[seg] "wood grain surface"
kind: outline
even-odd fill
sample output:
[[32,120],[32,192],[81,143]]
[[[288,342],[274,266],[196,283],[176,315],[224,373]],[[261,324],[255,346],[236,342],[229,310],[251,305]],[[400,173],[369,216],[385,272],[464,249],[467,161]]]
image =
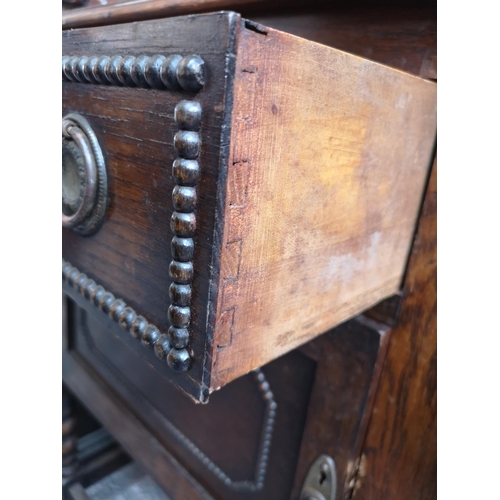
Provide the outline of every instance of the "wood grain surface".
[[[199,94],[187,94],[200,103],[203,110],[200,163],[202,174],[198,189],[190,347],[194,360],[187,375],[162,373],[197,400],[206,401],[210,392],[291,350],[397,292],[400,288],[432,153],[435,136],[435,84],[376,63],[245,20],[232,12],[67,31],[63,35],[64,52],[73,55],[199,54],[207,61],[207,84]],[[88,118],[101,139],[107,161],[111,200],[105,224],[97,234],[88,238],[64,230],[63,257],[166,332],[168,328],[170,242],[173,236],[169,222],[173,211],[171,165],[175,158],[173,109],[187,92],[154,90],[64,82],[63,87],[63,112],[79,112]],[[140,355],[154,367],[157,363],[153,353],[142,350]]]
[[106,5],[99,5],[99,0],[90,0],[87,7],[63,10],[62,21],[62,29],[107,25],[167,17],[222,10],[232,10],[240,12],[244,9],[273,8],[288,8],[295,5],[314,4],[326,3],[327,0],[204,0],[135,0],[131,1],[121,0],[109,0]]
[[[141,458],[147,454],[152,442],[158,440],[158,445],[174,456],[184,468],[216,498],[227,500],[289,500],[311,391],[314,382],[316,363],[299,352],[290,353],[271,363],[262,369],[277,406],[267,463],[264,468],[265,480],[261,489],[252,490],[247,483],[255,484],[262,432],[268,428],[264,412],[266,402],[253,373],[242,377],[212,395],[207,405],[195,405],[172,385],[164,382],[157,370],[149,364],[143,362],[121,336],[71,301],[70,306],[69,342],[73,347],[69,353],[65,353],[64,377],[78,396],[79,386],[74,387],[74,365],[88,364],[88,370],[101,378],[113,392],[112,405],[119,398],[137,413],[143,426],[149,429],[152,439],[145,439],[132,454]],[[119,441],[129,439],[128,429],[112,425],[109,429]],[[169,464],[152,449],[158,471]],[[100,400],[92,401],[85,398],[85,402],[98,416]],[[184,500],[180,494],[172,499]],[[222,479],[216,469],[225,474]],[[232,481],[226,485],[226,478]]]
[[[132,307],[165,333],[171,325],[168,318],[171,250],[172,233],[169,222],[173,212],[172,193],[175,183],[172,177],[172,165],[177,156],[172,142],[178,128],[173,118],[175,105],[184,98],[199,101],[203,109],[201,129],[202,143],[199,159],[201,175],[197,188],[199,206],[204,208],[197,212],[197,230],[195,234],[194,276],[191,306],[191,345],[194,361],[188,374],[176,374],[164,363],[164,373],[197,399],[203,399],[207,347],[207,312],[213,241],[219,165],[225,153],[223,137],[227,86],[231,86],[231,74],[226,75],[226,65],[234,48],[234,26],[239,17],[230,13],[212,14],[63,32],[63,53],[73,55],[183,55],[198,54],[204,58],[207,68],[207,83],[199,93],[87,84],[63,81],[63,113],[76,112],[87,118],[97,135],[105,156],[109,182],[110,203],[104,224],[97,234],[87,238],[68,230],[63,230],[63,258]],[[137,343],[137,350],[150,362],[154,362],[155,355]]]
[[280,32],[247,22],[239,35],[231,141],[225,209],[211,387],[216,388],[296,347],[399,290],[403,275],[434,146],[435,130],[436,89],[434,84],[345,53]]
[[273,28],[323,44],[430,79],[437,79],[437,56],[436,45],[437,31],[436,6],[434,1],[412,2],[404,6],[391,6],[391,2],[379,2],[380,6],[364,2],[337,2],[333,6],[324,1],[315,1],[313,9],[310,2],[287,2],[282,6],[280,2],[260,0],[208,0],[180,2],[176,0],[148,0],[129,2],[125,0],[108,0],[105,5],[99,0],[90,0],[85,8],[72,9],[63,13],[63,28],[96,25],[172,16],[218,9],[228,9],[235,10],[254,21]]
[[315,383],[312,391],[296,474],[294,487],[291,499],[297,500],[304,480],[311,465],[320,454],[326,454],[334,459],[337,473],[337,491],[336,500],[347,498],[352,488],[351,484],[366,430],[381,370],[385,357],[391,333],[391,328],[361,316],[335,328],[324,335],[307,344],[309,350],[316,350],[318,364]]
[[353,498],[361,500],[378,500],[382,498],[404,500],[435,500],[437,493],[437,453],[436,446],[437,400],[436,374],[437,364],[437,290],[436,273],[437,263],[436,244],[437,162],[435,162],[430,179],[409,264],[405,285],[405,295],[398,327],[393,331],[386,359],[381,376],[361,460],[363,465],[359,472]]
[[312,8],[304,8],[285,11],[257,12],[251,16],[252,20],[267,26],[357,55],[428,79],[437,79],[437,23],[436,6],[402,8],[382,6],[363,6],[351,4],[347,5],[339,4]]

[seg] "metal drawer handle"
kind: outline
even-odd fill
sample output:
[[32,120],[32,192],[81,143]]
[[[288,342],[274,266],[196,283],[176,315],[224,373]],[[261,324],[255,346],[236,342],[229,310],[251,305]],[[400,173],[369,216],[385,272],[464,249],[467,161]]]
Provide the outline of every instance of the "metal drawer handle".
[[73,229],[82,234],[87,235],[94,234],[99,228],[103,222],[107,206],[107,182],[104,158],[96,136],[89,124],[84,118],[76,114],[69,114],[62,119],[62,226]]

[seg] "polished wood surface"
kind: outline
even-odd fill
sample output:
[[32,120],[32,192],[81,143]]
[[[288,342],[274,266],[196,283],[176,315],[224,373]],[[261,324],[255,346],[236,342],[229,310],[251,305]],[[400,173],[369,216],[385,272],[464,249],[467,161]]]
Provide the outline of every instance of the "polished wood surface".
[[[211,341],[207,336],[207,321],[216,200],[218,187],[219,163],[224,154],[223,125],[228,112],[225,108],[226,91],[231,79],[226,79],[226,54],[233,50],[232,30],[239,17],[228,13],[168,19],[135,24],[63,32],[63,53],[72,55],[157,54],[202,55],[209,69],[209,78],[203,90],[196,94],[183,90],[160,90],[67,82],[63,82],[63,114],[76,111],[87,118],[97,135],[105,155],[109,181],[110,203],[104,224],[97,234],[86,238],[69,230],[63,230],[63,258],[133,308],[162,331],[167,332],[170,325],[168,318],[171,250],[172,233],[170,222],[173,211],[172,192],[175,185],[172,175],[172,165],[177,156],[174,146],[174,135],[179,130],[173,116],[176,104],[183,99],[197,100],[204,110],[201,128],[202,143],[199,158],[201,176],[197,188],[198,205],[204,208],[196,211],[197,228],[194,238],[194,267],[196,271],[192,287],[191,312],[191,349],[194,360],[188,374],[177,374],[162,362],[163,373],[197,400],[206,398],[204,365]],[[137,349],[148,363],[156,363],[154,349],[147,350],[137,342]]]
[[[326,2],[314,2],[313,9],[310,2],[295,2],[282,6],[277,2],[264,0],[252,2],[244,0],[212,0],[221,8],[235,10],[261,24],[351,53],[429,79],[437,79],[437,21],[435,2],[428,1],[413,2],[404,7],[391,5],[391,2],[381,2],[379,6],[369,2],[338,2],[334,7]],[[174,16],[183,13],[195,13],[203,11],[210,2],[181,2],[169,0],[144,0],[140,2],[108,1],[105,6],[98,0],[91,0],[84,9],[74,9],[63,14],[63,27],[80,27]]]
[[[98,0],[89,2],[88,8],[72,9],[63,11],[62,22],[63,29],[92,26],[97,26],[168,17],[222,10],[231,10],[240,11],[244,9],[290,7],[296,5],[311,4],[311,1],[299,0],[160,0],[110,1],[108,5],[99,5]],[[326,0],[311,0],[316,4],[326,3]]]
[[[172,110],[182,98],[197,100],[202,110],[199,194],[196,213],[189,351],[193,359],[188,373],[174,373],[164,364],[158,368],[164,376],[197,400],[205,402],[210,392],[291,350],[398,291],[401,284],[434,143],[436,90],[435,84],[358,57],[241,19],[235,13],[220,13],[63,32],[64,53],[73,55],[198,53],[206,60],[208,84],[198,93],[63,82],[63,112],[76,111],[88,117],[102,141],[107,159],[111,202],[103,228],[94,236],[86,237],[64,230],[62,257],[166,333],[169,327],[170,250],[173,181],[170,166],[177,155],[172,139],[177,129]],[[136,345],[145,362],[158,366],[153,352]]]
[[[349,321],[270,364],[277,367],[273,384],[286,380],[292,385],[275,392],[281,406],[290,412],[273,445],[272,457],[264,491],[248,497],[267,500],[281,494],[284,499],[294,486],[290,498],[296,500],[308,468],[319,453],[329,453],[338,464],[339,482],[336,500],[430,500],[436,498],[436,325],[435,321],[436,213],[436,170],[434,166],[404,284],[404,289],[365,313],[369,320]],[[207,498],[243,498],[222,488],[219,480],[184,448],[171,439],[165,424],[165,417],[176,419],[188,438],[194,438],[237,470],[249,472],[251,432],[235,440],[243,445],[234,452],[230,443],[243,422],[255,422],[255,407],[245,413],[245,403],[254,401],[247,375],[242,377],[215,393],[209,404],[183,419],[194,405],[158,375],[154,359],[133,350],[117,328],[96,317],[88,323],[97,325],[88,336],[78,332],[79,344],[74,343],[77,326],[70,327],[64,338],[63,378],[71,389],[174,499]],[[260,23],[391,66],[424,78],[436,79],[436,28],[434,8],[388,7],[377,1],[369,7],[335,5],[326,9],[271,12],[272,4],[263,2],[252,18]],[[70,12],[85,25],[123,22],[111,15],[107,20],[96,10],[90,13],[74,9]],[[295,388],[291,370],[297,370],[303,384]],[[234,180],[238,183],[242,172],[241,165],[236,165]],[[160,15],[167,16],[176,7],[168,0],[169,7]],[[293,355],[295,361],[279,365],[280,360]],[[204,412],[213,402],[217,406],[212,412]],[[295,478],[290,471],[292,461],[296,464]],[[96,344],[106,354],[98,358]],[[259,287],[267,293],[267,285],[259,282]],[[322,122],[314,127],[322,133]],[[242,3],[241,10],[252,7]],[[96,339],[94,347],[87,339]],[[234,199],[241,203],[241,193]],[[63,319],[63,330],[69,323]]]
[[436,381],[437,359],[437,326],[436,322],[437,296],[436,270],[437,266],[436,241],[437,161],[433,168],[422,211],[405,282],[405,295],[397,328],[393,330],[386,360],[382,372],[361,460],[363,465],[359,474],[353,498],[363,500],[395,499],[402,500],[431,500],[436,498],[437,476],[436,424],[437,414],[437,392]]
[[258,25],[247,22],[239,37],[226,200],[211,385],[214,389],[298,346],[398,291],[403,277],[425,184],[432,158],[436,126],[436,88],[435,84],[336,50]]

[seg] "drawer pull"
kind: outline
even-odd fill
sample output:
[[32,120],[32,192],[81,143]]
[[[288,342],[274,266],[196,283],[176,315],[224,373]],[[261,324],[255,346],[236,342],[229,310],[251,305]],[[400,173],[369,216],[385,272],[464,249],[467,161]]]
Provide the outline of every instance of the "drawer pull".
[[88,122],[81,116],[73,113],[65,116],[62,121],[62,226],[76,231],[84,235],[94,234],[100,227],[104,219],[108,201],[106,171],[104,159],[98,140]]
[[199,92],[205,84],[205,62],[199,55],[191,55],[184,57],[176,54],[171,56],[156,55],[152,56],[142,55],[137,56],[127,55],[100,56],[92,55],[72,56],[66,55],[62,57],[62,80],[83,83],[175,90],[186,90],[192,92]]

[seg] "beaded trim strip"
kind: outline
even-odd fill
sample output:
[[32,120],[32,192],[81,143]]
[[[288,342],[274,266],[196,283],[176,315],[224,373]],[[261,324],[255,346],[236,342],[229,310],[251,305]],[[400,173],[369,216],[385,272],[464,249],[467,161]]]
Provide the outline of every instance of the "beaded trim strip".
[[259,390],[265,403],[265,407],[262,430],[261,433],[254,478],[253,480],[235,480],[231,478],[177,428],[170,421],[166,420],[167,426],[173,434],[197,459],[201,461],[206,468],[228,487],[236,491],[246,491],[255,492],[261,490],[264,486],[272,441],[272,437],[276,415],[278,405],[274,399],[274,395],[266,378],[261,369],[257,369],[252,372]]
[[130,55],[98,56],[74,56],[66,55],[62,57],[62,77],[63,81],[119,86],[174,90],[186,90],[192,92],[198,92],[205,85],[205,63],[199,55],[191,55],[184,57],[176,54],[168,56],[158,55],[148,56],[144,55],[134,56]]
[[197,201],[197,193],[196,188],[200,175],[200,167],[197,159],[200,152],[201,142],[199,132],[201,125],[202,111],[199,102],[183,100],[176,105],[174,119],[179,129],[174,138],[174,145],[178,158],[173,162],[172,175],[176,184],[172,193],[172,198],[174,210],[171,217],[171,229],[174,235],[171,244],[172,260],[169,267],[169,274],[173,281],[169,290],[171,304],[168,311],[170,323],[169,334],[173,347],[182,350],[187,348],[190,338],[191,309],[192,283],[194,276],[194,236],[196,229],[196,217],[195,212]]
[[[106,302],[103,309],[100,303],[90,299],[136,337],[140,337],[144,345],[154,345],[156,355],[161,359],[166,358],[170,367],[176,371],[186,372],[191,364],[191,357],[187,349],[190,339],[189,327],[191,322],[191,288],[194,275],[193,263],[194,253],[194,235],[196,228],[195,210],[197,199],[196,187],[201,172],[197,159],[200,152],[201,142],[199,132],[201,125],[201,106],[196,101],[181,100],[174,110],[174,119],[179,129],[174,138],[174,147],[178,155],[171,172],[176,183],[172,193],[174,211],[171,218],[171,229],[174,234],[171,244],[172,260],[168,269],[173,282],[169,288],[170,302],[168,314],[171,325],[167,334],[161,334],[155,326],[148,323],[132,309],[103,289],[116,303],[112,311]],[[176,90],[199,91],[205,83],[205,64],[200,56],[194,55],[183,57],[179,55],[166,56],[157,55],[153,56],[62,56],[62,80],[84,83]],[[142,332],[136,333],[136,327],[119,318],[119,314],[113,311],[124,307],[135,321],[140,321]],[[63,271],[65,264],[71,266],[63,261]]]
[[[242,492],[246,491],[255,492],[261,490],[264,486],[272,440],[277,410],[278,406],[275,400],[269,384],[262,370],[258,369],[253,371],[253,376],[257,384],[258,389],[265,404],[265,408],[261,433],[259,447],[253,480],[235,480],[230,477],[219,467],[181,431],[166,417],[163,421],[165,426],[175,439],[176,439],[206,467],[209,471],[229,488]],[[114,374],[119,380],[128,385],[123,374],[112,365],[94,345],[95,353],[100,359]],[[88,338],[88,332],[84,330],[84,335],[87,336],[87,342],[93,344],[92,340]],[[133,387],[132,390],[137,391]]]
[[82,295],[116,322],[124,329],[130,332],[132,336],[140,340],[145,347],[153,347],[156,355],[159,359],[166,359],[168,365],[175,371],[187,371],[190,365],[191,359],[187,350],[174,348],[168,334],[163,333],[154,325],[150,323],[142,316],[138,315],[134,309],[128,306],[123,300],[118,298],[81,272],[63,259],[62,264],[62,278]]

